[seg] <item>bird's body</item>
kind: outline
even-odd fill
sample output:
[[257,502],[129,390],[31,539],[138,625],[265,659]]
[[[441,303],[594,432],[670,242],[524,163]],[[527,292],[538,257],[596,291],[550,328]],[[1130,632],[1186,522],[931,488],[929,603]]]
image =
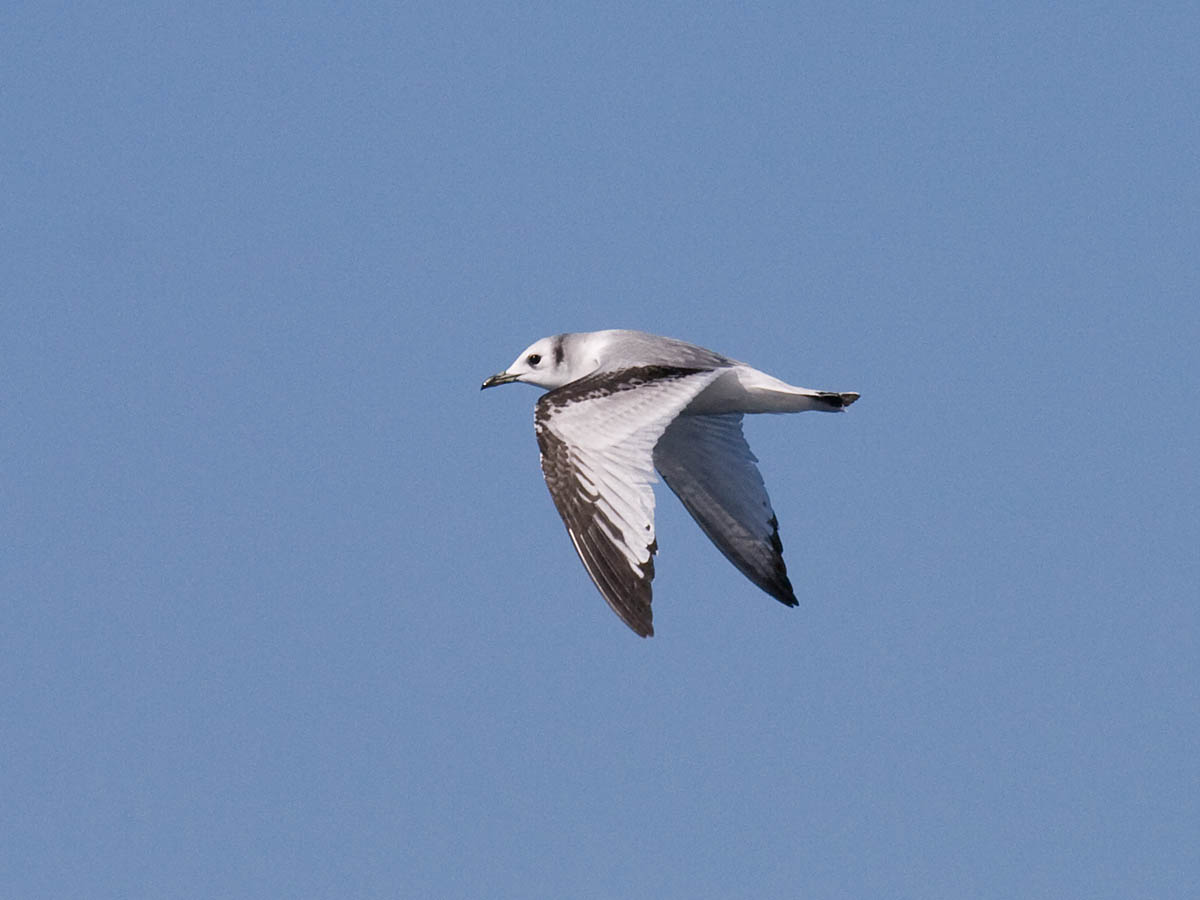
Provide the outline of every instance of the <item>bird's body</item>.
[[484,388],[519,380],[549,389],[537,404],[535,423],[545,479],[582,562],[610,606],[638,635],[652,635],[651,586],[655,551],[653,483],[656,469],[716,546],[748,579],[787,606],[798,605],[783,562],[776,519],[753,456],[741,432],[743,414],[843,410],[859,395],[798,388],[730,358],[698,346],[637,331],[611,330],[555,335],[535,342],[505,371],[485,380]]

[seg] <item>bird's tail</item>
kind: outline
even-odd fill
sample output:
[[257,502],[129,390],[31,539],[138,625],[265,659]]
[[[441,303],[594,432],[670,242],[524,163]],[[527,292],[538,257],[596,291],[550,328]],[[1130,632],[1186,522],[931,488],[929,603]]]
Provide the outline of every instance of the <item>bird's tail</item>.
[[813,408],[822,411],[840,411],[856,401],[860,395],[855,392],[834,392],[820,391],[813,396]]
[[791,385],[742,363],[731,368],[699,396],[687,410],[692,413],[701,414],[739,413],[791,413],[812,410],[832,412],[840,411],[857,400],[860,394],[854,392],[837,392],[814,390]]
[[829,412],[840,412],[858,399],[860,395],[855,392],[837,392],[807,389],[788,384],[756,370],[743,376],[742,385],[746,392],[746,412],[797,412],[809,410]]

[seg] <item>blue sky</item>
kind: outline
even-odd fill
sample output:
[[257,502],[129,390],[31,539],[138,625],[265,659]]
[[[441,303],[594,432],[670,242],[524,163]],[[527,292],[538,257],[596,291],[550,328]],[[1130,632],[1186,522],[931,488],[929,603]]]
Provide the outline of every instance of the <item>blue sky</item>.
[[[1200,881],[1198,370],[1200,334],[1200,17],[1190,5],[1008,4],[1003,11],[956,4],[325,4],[9,5],[0,17],[0,297],[0,722],[0,893],[14,897],[1190,897]],[[705,539],[670,493],[660,494],[654,640],[638,640],[608,609],[579,564],[539,476],[528,386],[479,393],[478,384],[541,335],[608,327],[640,328],[709,346],[802,385],[863,393],[847,416],[756,417],[746,425],[771,493],[801,607],[787,610],[746,582]]]

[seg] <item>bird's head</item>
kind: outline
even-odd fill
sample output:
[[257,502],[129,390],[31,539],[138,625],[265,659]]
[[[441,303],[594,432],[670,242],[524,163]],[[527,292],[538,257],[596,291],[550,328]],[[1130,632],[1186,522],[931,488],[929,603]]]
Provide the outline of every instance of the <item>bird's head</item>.
[[585,361],[576,353],[572,353],[568,335],[559,335],[540,339],[524,350],[506,370],[491,376],[483,382],[481,389],[518,381],[549,389],[557,388],[585,375],[596,368],[596,360],[589,366],[580,365]]

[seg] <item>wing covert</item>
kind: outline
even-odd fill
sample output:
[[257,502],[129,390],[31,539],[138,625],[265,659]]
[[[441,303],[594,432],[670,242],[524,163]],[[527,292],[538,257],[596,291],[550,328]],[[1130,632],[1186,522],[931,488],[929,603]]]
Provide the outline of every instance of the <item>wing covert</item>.
[[640,636],[652,636],[651,585],[654,574],[653,557],[657,549],[654,527],[654,446],[681,410],[719,374],[719,370],[648,366],[589,376],[545,394],[537,403],[535,425],[544,476],[555,504],[586,570],[612,609]]

